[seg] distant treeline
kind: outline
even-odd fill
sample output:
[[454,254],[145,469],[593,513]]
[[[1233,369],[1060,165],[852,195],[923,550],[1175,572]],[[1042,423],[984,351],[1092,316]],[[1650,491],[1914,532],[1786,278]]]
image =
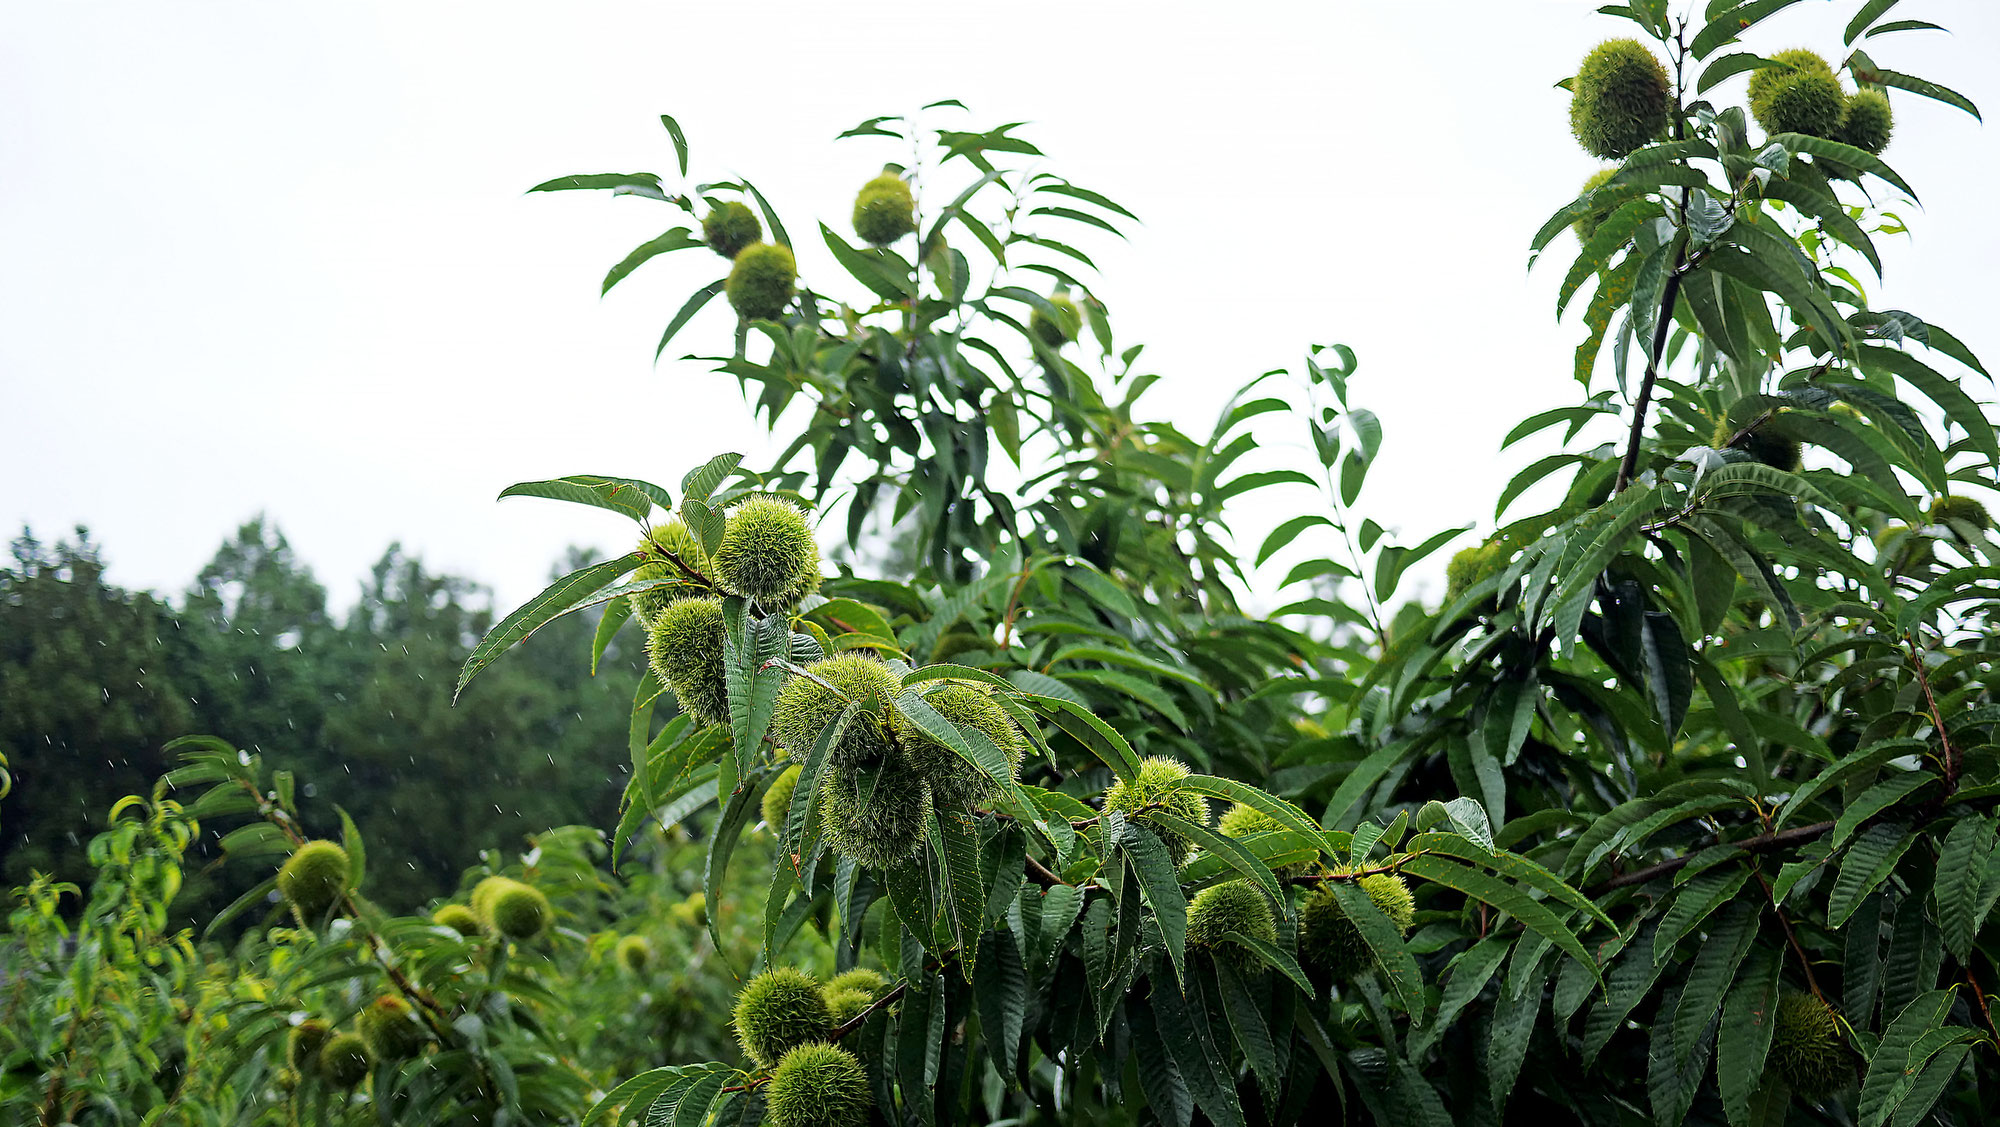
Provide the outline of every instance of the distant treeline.
[[[524,834],[568,823],[611,825],[629,761],[624,722],[642,658],[635,643],[611,651],[593,679],[586,653],[596,620],[580,615],[557,621],[484,674],[454,707],[449,696],[459,665],[493,618],[481,588],[467,579],[433,573],[393,544],[373,567],[354,608],[341,620],[328,611],[326,590],[295,556],[282,535],[259,517],[226,542],[183,594],[169,598],[108,585],[99,548],[80,527],[75,539],[46,544],[24,531],[0,575],[0,744],[15,786],[0,806],[0,876],[10,888],[38,870],[75,880],[86,874],[85,846],[119,796],[146,792],[174,764],[161,745],[189,733],[215,734],[295,774],[302,806],[321,818],[311,833],[338,835],[336,804],[354,817],[369,844],[371,896],[406,910],[449,891],[482,848],[519,846]],[[198,917],[265,875],[232,870],[194,878],[175,908]]]

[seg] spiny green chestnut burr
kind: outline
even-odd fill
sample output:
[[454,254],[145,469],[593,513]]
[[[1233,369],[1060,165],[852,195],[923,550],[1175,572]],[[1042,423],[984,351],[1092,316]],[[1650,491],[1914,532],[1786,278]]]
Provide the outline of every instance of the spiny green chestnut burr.
[[449,928],[462,936],[470,937],[478,935],[482,930],[478,915],[470,908],[464,905],[452,903],[441,906],[432,915],[432,922],[436,925]]
[[372,1059],[391,1062],[405,1060],[419,1055],[430,1034],[417,1020],[408,1001],[393,995],[384,995],[362,1010],[357,1019],[357,1029]]
[[627,972],[636,975],[643,975],[652,963],[652,947],[645,937],[638,935],[626,935],[619,940],[614,949],[615,961]]
[[629,595],[634,613],[644,627],[650,629],[659,613],[676,601],[709,593],[704,586],[690,578],[684,569],[662,555],[669,551],[689,568],[704,576],[710,575],[709,561],[698,538],[678,519],[653,529],[651,535],[641,541],[637,549],[648,558],[631,576],[631,582],[671,579],[674,583]]
[[764,822],[775,832],[782,832],[788,818],[790,807],[802,769],[800,765],[794,765],[779,774],[766,791],[761,802],[761,812]]
[[1058,290],[1047,298],[1056,315],[1052,318],[1036,307],[1030,314],[1029,330],[1044,344],[1051,348],[1058,348],[1077,339],[1081,328],[1081,313],[1075,302],[1066,291]]
[[852,219],[855,232],[863,241],[878,247],[886,246],[915,231],[915,202],[910,185],[892,170],[885,170],[882,174],[868,181],[859,192],[855,202]]
[[276,883],[280,895],[308,921],[316,920],[327,912],[348,890],[350,864],[348,854],[340,845],[329,841],[310,841],[299,846],[278,872]]
[[684,711],[699,724],[727,724],[729,715],[724,653],[725,626],[721,601],[710,596],[679,600],[658,613],[649,634],[647,648],[649,664],[656,677],[674,693]]
[[476,886],[472,898],[473,904],[486,928],[506,937],[518,941],[533,938],[546,928],[552,915],[552,908],[546,896],[538,890],[520,881],[504,877],[489,877]]
[[744,202],[728,201],[713,208],[702,220],[703,241],[717,253],[726,258],[735,258],[743,249],[760,241],[764,232],[756,215]]
[[325,1020],[307,1019],[291,1029],[288,1035],[286,1059],[291,1067],[301,1072],[313,1071],[320,1053],[334,1032]]
[[788,1052],[802,1044],[824,1039],[833,1028],[832,1016],[820,985],[811,975],[794,967],[776,967],[754,977],[740,990],[733,1013],[736,1036],[747,1057],[760,1068],[771,1068]]
[[1862,89],[1848,97],[1840,129],[1835,139],[1873,154],[1880,154],[1889,144],[1893,131],[1893,114],[1888,96],[1880,90]]
[[792,300],[797,274],[796,262],[792,251],[783,245],[758,242],[744,248],[735,256],[734,264],[725,283],[726,296],[739,316],[747,320],[776,318]]
[[1150,815],[1157,809],[1205,826],[1209,824],[1211,816],[1207,801],[1203,796],[1185,787],[1185,780],[1192,773],[1187,765],[1175,759],[1155,756],[1143,759],[1136,779],[1118,781],[1106,793],[1102,809],[1107,813],[1117,812],[1138,821],[1146,822],[1162,840],[1176,865],[1186,858],[1193,844],[1178,832],[1160,825]]
[[[892,722],[894,731],[908,761],[929,782],[934,803],[941,809],[971,808],[988,798],[993,790],[992,779],[948,745],[932,737],[899,709]],[[1016,772],[1026,752],[1022,735],[985,687],[967,682],[945,681],[923,698],[946,722],[981,733],[1005,755]]]
[[805,514],[790,502],[777,497],[753,496],[735,506],[727,519],[724,534],[712,560],[715,580],[727,591],[752,599],[767,609],[787,609],[820,585],[820,552]]
[[[1337,980],[1349,979],[1369,967],[1374,954],[1340,904],[1331,887],[1324,884],[1300,904],[1300,951],[1306,962],[1330,973]],[[1414,921],[1414,899],[1400,875],[1381,873],[1364,877],[1355,883],[1402,934],[1406,934]]]
[[317,1072],[331,1086],[337,1089],[352,1088],[366,1078],[373,1063],[361,1035],[350,1032],[343,1032],[334,1035],[326,1041],[318,1057]]
[[1275,944],[1277,938],[1273,909],[1265,894],[1247,880],[1235,879],[1201,890],[1190,902],[1186,918],[1186,944],[1208,949],[1214,957],[1240,967],[1256,966],[1259,961],[1255,955],[1231,937],[1232,933]]
[[1577,141],[1591,154],[1606,159],[1619,159],[1661,136],[1668,124],[1670,97],[1667,73],[1657,57],[1635,38],[1607,39],[1586,55],[1572,81],[1570,124]]
[[1949,525],[1953,523],[1963,523],[1981,531],[1989,529],[1992,525],[1990,515],[1983,505],[1973,498],[1948,494],[1936,500],[1931,507],[1928,514],[1931,524]]
[[1497,538],[1482,544],[1466,548],[1453,555],[1447,566],[1447,585],[1444,600],[1447,605],[1453,603],[1468,590],[1483,581],[1506,570],[1512,554],[1513,546]]
[[825,728],[836,722],[851,701],[878,700],[876,713],[858,713],[829,751],[829,762],[847,765],[879,761],[895,753],[886,718],[882,716],[897,694],[901,682],[882,662],[858,653],[844,653],[807,665],[805,675],[792,677],[781,690],[774,709],[771,728],[774,737],[795,761],[806,761]]
[[1831,139],[1839,134],[1846,113],[1847,97],[1837,78],[1828,73],[1800,70],[1776,80],[1766,89],[1761,98],[1752,98],[1751,107],[1757,121],[1769,134],[1796,133]]
[[[1224,837],[1241,838],[1267,833],[1283,832],[1286,828],[1270,816],[1251,806],[1238,802],[1226,809],[1217,823],[1217,829]],[[1279,876],[1302,875],[1315,867],[1316,861],[1307,861],[1277,867],[1272,871]]]
[[823,771],[820,798],[821,829],[828,844],[838,854],[868,868],[888,868],[908,858],[922,846],[932,796],[928,783],[898,758],[866,766],[831,764]]
[[[1580,243],[1586,244],[1616,208],[1608,206],[1597,209],[1577,218],[1572,224],[1572,230]],[[1608,166],[1593,174],[1584,182],[1578,196],[1586,196],[1607,184],[1621,169],[1617,166]]]
[[867,993],[857,990],[835,990],[830,988],[824,992],[834,1026],[838,1027],[865,1011],[873,1002],[873,998]]
[[1752,104],[1767,98],[1779,83],[1795,74],[1806,73],[1834,77],[1833,69],[1822,56],[1808,48],[1793,48],[1774,53],[1768,58],[1778,66],[1753,69],[1748,80],[1747,97]]
[[887,979],[879,972],[869,967],[855,967],[837,975],[826,983],[826,991],[859,991],[872,999],[880,995],[888,986]]
[[1777,1004],[1770,1048],[1765,1067],[1780,1077],[1793,1092],[1807,1101],[1816,1101],[1850,1084],[1855,1067],[1840,1034],[1836,1014],[1827,1003],[1805,992],[1786,992]]
[[861,1127],[868,1122],[872,1099],[865,1070],[855,1055],[830,1043],[816,1042],[793,1048],[778,1064],[765,1091],[767,1119],[770,1127]]

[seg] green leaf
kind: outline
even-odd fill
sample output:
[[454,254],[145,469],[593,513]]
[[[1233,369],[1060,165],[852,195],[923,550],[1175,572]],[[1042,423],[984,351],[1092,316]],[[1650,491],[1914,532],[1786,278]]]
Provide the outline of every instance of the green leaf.
[[1747,0],[1710,17],[1691,42],[1690,50],[1695,58],[1704,58],[1718,48],[1734,41],[1752,25],[1798,2],[1798,0]]
[[930,826],[933,847],[942,861],[943,897],[959,953],[960,972],[968,982],[972,981],[985,920],[986,890],[981,882],[978,830],[970,814],[963,810],[932,811]]
[[1748,1127],[1752,1122],[1752,1100],[1763,1072],[1773,1032],[1780,984],[1781,960],[1769,949],[1760,949],[1741,973],[1725,1000],[1715,1056],[1718,1085],[1725,1112],[1733,1127]]
[[1671,906],[1662,918],[1654,940],[1653,956],[1656,961],[1665,961],[1681,940],[1694,930],[1712,913],[1735,898],[1751,875],[1751,869],[1738,867],[1727,870],[1702,873],[1682,887]]
[[1396,926],[1352,880],[1331,880],[1326,882],[1342,911],[1353,924],[1373,954],[1377,965],[1396,994],[1402,1009],[1409,1014],[1412,1026],[1421,1025],[1425,1009],[1422,974]]
[[733,596],[724,600],[724,646],[723,661],[735,756],[739,772],[746,770],[760,753],[787,672],[776,663],[789,652],[789,632],[780,618],[752,619],[745,601]]
[[660,119],[662,124],[668,131],[674,147],[681,175],[686,176],[688,169],[688,146],[684,133],[675,119],[669,115],[661,114]]
[[529,193],[571,190],[610,190],[615,194],[633,194],[664,200],[665,196],[659,187],[659,176],[651,173],[633,173],[629,174],[586,174],[561,177],[541,183],[529,189]]
[[1924,79],[1894,71],[1871,66],[1867,68],[1857,68],[1858,79],[1908,91],[1958,108],[1983,121],[1980,111],[1970,99],[1955,91]]
[[1985,871],[1986,860],[1993,852],[1996,837],[1993,820],[1975,815],[1958,819],[1946,835],[1939,855],[1936,880],[1932,890],[1945,949],[1964,964],[1977,934],[1977,911],[1982,885],[1990,877]]
[[590,671],[592,676],[596,676],[601,659],[610,642],[633,612],[631,601],[627,599],[617,599],[608,602],[596,628],[592,642]]
[[725,277],[715,281],[695,291],[667,325],[656,347],[655,356],[656,361],[676,334],[717,294],[723,291],[727,281]]
[[1941,781],[1939,777],[1923,771],[1898,772],[1849,801],[1836,823],[1830,843],[1833,848],[1839,848],[1865,822],[1931,783]]
[[1852,168],[1872,174],[1894,186],[1915,201],[1918,195],[1895,171],[1873,155],[1861,149],[1838,142],[1796,133],[1782,133],[1770,136],[1770,141],[1782,145],[1787,151],[1828,158]]
[[844,269],[878,296],[890,302],[910,301],[916,298],[915,282],[909,266],[891,252],[873,249],[861,250],[850,245],[829,227],[822,223],[821,228],[824,241]]
[[1916,1076],[1909,1067],[1912,1049],[1924,1035],[1941,1026],[1950,1010],[1955,992],[1954,988],[1927,992],[1905,1007],[1886,1028],[1878,1045],[1869,1058],[1856,1109],[1857,1120],[1864,1127],[1880,1127],[1909,1092]]
[[987,933],[981,939],[982,949],[974,979],[974,993],[982,1034],[995,1068],[1000,1076],[1010,1078],[1015,1076],[1023,1036],[1028,986],[1022,958],[1012,931],[1002,929]]
[[741,463],[743,454],[731,452],[717,455],[684,476],[681,485],[685,499],[707,503],[715,490]]
[[1148,829],[1121,817],[1107,816],[1106,829],[1107,844],[1120,850],[1129,861],[1137,879],[1138,891],[1158,922],[1177,979],[1186,982],[1185,945],[1187,904],[1176,877],[1174,864],[1165,845]]
[[541,497],[593,506],[620,513],[639,523],[647,520],[655,507],[672,508],[671,495],[660,487],[641,480],[593,475],[571,475],[562,478],[518,483],[508,487],[499,494],[500,499],[515,496]]
[[1751,897],[1734,900],[1717,920],[1691,962],[1673,1016],[1673,1042],[1676,1059],[1684,1065],[1724,1005],[1725,997],[1756,937],[1763,904],[1762,897]]
[[1869,828],[1848,848],[1827,903],[1827,927],[1838,928],[1853,913],[1863,899],[1890,876],[1896,863],[1917,838],[1906,826],[1898,823],[1884,823]]
[[1850,46],[1883,14],[1900,0],[1868,0],[1846,25],[1843,36],[1843,43]]
[[675,227],[636,248],[608,272],[602,284],[600,293],[604,294],[646,262],[658,255],[684,249],[700,248],[706,245],[702,240],[693,237],[689,228]]
[[606,584],[631,571],[643,562],[643,556],[635,552],[619,558],[579,569],[557,580],[541,593],[497,623],[472,650],[462,668],[453,695],[454,701],[473,677],[500,655],[555,618],[615,596],[602,597]]
[[[723,882],[730,860],[746,826],[756,810],[758,793],[754,787],[738,785],[725,792],[719,789],[717,798],[721,806],[721,813],[711,828],[703,875],[703,891],[707,904],[719,906],[726,902]],[[719,929],[723,911],[712,910],[707,913],[707,929],[715,950],[727,966],[730,947],[725,945]]]
[[1444,885],[1511,915],[1529,930],[1553,942],[1565,952],[1597,973],[1596,963],[1573,933],[1556,913],[1512,885],[1458,862],[1432,855],[1417,855],[1403,859],[1398,866],[1402,872]]

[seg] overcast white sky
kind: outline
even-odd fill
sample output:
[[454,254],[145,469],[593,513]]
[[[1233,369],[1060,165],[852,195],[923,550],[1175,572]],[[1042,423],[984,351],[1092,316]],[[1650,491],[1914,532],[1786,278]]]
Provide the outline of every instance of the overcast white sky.
[[[115,582],[178,591],[242,519],[268,511],[343,605],[366,566],[397,538],[432,565],[488,582],[508,606],[534,593],[565,543],[622,547],[629,527],[607,513],[493,495],[511,481],[577,472],[628,474],[669,483],[716,451],[765,449],[730,378],[650,356],[660,328],[690,290],[718,275],[714,257],[693,251],[658,260],[600,301],[603,271],[674,218],[664,204],[594,194],[523,195],[528,185],[569,172],[675,170],[658,113],[676,114],[693,144],[696,177],[750,176],[799,235],[819,216],[842,228],[855,189],[893,150],[830,139],[862,118],[955,96],[984,124],[1020,119],[1063,174],[1122,201],[1146,221],[1128,244],[1094,244],[1121,342],[1147,342],[1155,411],[1204,434],[1228,391],[1318,342],[1344,341],[1362,357],[1353,397],[1384,417],[1386,452],[1362,509],[1412,534],[1490,518],[1499,486],[1529,455],[1496,447],[1518,417],[1580,398],[1567,373],[1580,326],[1551,320],[1559,268],[1523,274],[1529,235],[1598,166],[1569,139],[1561,79],[1590,45],[1625,28],[1580,0],[1433,3],[765,3],[755,10],[691,3],[177,2],[0,5],[0,518],[51,539],[84,522],[106,547]],[[2000,360],[1993,315],[2000,138],[1959,112],[1897,93],[1897,140],[1885,156],[1924,194],[1909,241],[1887,239],[1879,307],[1911,308]],[[1953,28],[1875,40],[1875,58],[2000,108],[2000,6],[1985,0],[1908,0],[1897,12]],[[1812,46],[1838,58],[1840,28],[1856,3],[1809,1],[1763,25],[1752,47]],[[727,349],[720,301],[668,352]],[[1285,515],[1275,503],[1244,521],[1264,528]]]

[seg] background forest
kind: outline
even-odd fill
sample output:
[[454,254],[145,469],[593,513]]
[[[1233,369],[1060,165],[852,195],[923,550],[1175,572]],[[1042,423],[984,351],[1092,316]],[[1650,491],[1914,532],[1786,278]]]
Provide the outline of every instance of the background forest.
[[[630,651],[611,651],[594,675],[569,658],[587,646],[594,623],[586,616],[551,626],[548,646],[496,673],[451,708],[439,705],[470,648],[492,623],[492,609],[474,582],[430,571],[395,545],[385,550],[344,617],[329,607],[328,593],[275,527],[260,518],[244,525],[183,592],[173,597],[123,590],[104,581],[104,548],[84,534],[46,544],[24,531],[0,575],[0,748],[14,776],[14,793],[0,809],[0,881],[19,886],[36,870],[74,881],[90,870],[83,843],[104,828],[104,814],[120,795],[145,791],[178,761],[163,745],[187,732],[222,731],[296,777],[313,804],[306,818],[316,832],[338,832],[337,803],[400,865],[380,871],[374,892],[386,904],[413,909],[488,848],[518,845],[528,831],[611,820],[628,770],[621,708],[639,675]],[[182,921],[205,919],[255,882],[244,873],[198,866],[173,908]],[[213,839],[196,848],[196,859],[214,860]]]

